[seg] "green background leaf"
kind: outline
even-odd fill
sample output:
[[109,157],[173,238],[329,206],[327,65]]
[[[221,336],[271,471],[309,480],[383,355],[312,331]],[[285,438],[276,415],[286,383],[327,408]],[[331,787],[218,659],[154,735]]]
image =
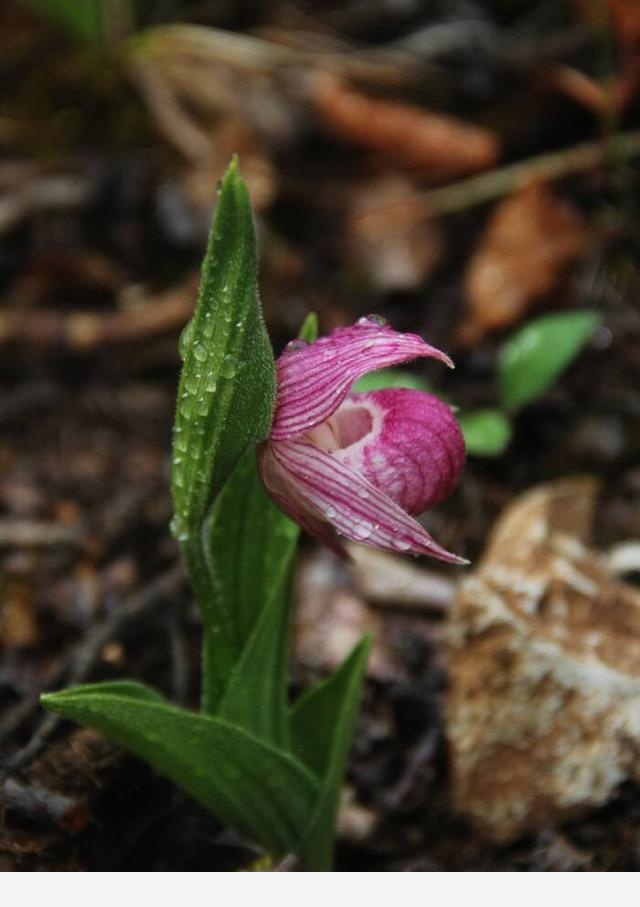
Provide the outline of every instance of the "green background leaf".
[[363,376],[354,383],[353,392],[364,392],[395,387],[401,387],[431,392],[431,388],[428,382],[420,376],[408,371],[397,369],[382,369]]
[[134,0],[19,0],[23,5],[30,8],[41,16],[56,24],[72,38],[83,43],[97,45],[115,40],[116,35],[122,36],[128,33],[134,18]]
[[463,433],[468,454],[478,456],[498,456],[503,453],[510,441],[512,434],[511,424],[508,416],[499,409],[482,409],[459,414],[458,420]]
[[310,343],[315,341],[318,336],[319,325],[318,320],[318,315],[314,312],[309,312],[305,318],[297,337]]
[[507,409],[513,411],[539,397],[549,389],[559,375],[574,359],[600,320],[597,312],[586,310],[544,316],[526,325],[504,344],[499,354],[498,371],[499,387],[503,406]]

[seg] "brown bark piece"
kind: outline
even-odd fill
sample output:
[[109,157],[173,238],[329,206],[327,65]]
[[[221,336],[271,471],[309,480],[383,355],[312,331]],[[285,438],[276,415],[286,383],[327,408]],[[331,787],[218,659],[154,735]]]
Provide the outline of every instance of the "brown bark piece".
[[569,480],[537,488],[517,499],[498,522],[480,566],[462,585],[452,610],[450,625],[450,689],[447,708],[447,729],[451,752],[453,794],[457,808],[473,817],[493,837],[503,841],[531,828],[541,828],[606,802],[623,780],[640,777],[640,591],[613,577],[604,559],[585,545],[595,488],[588,480]]

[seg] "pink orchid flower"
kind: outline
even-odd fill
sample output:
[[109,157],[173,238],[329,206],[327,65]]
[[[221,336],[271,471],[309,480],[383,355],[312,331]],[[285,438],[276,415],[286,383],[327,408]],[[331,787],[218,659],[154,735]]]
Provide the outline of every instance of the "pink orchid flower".
[[292,341],[277,361],[277,404],[269,437],[259,448],[258,462],[261,478],[269,494],[283,510],[318,540],[344,555],[340,536],[380,549],[429,555],[452,563],[466,562],[438,545],[414,517],[432,507],[448,495],[458,481],[466,457],[462,433],[449,407],[432,395],[416,390],[396,388],[351,394],[351,385],[363,374],[420,357],[434,357],[453,368],[450,358],[414,334],[397,333],[378,316],[367,316],[350,327],[337,329],[312,343],[299,340]]

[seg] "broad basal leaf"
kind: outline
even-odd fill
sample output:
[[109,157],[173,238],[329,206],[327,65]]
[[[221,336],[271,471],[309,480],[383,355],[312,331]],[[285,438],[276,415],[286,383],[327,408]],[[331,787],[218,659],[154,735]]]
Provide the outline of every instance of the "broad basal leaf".
[[178,709],[167,704],[153,691],[139,684],[121,682],[89,685],[43,696],[42,701],[47,708],[67,718],[92,727],[145,760],[159,772],[172,780],[226,823],[240,829],[276,856],[297,850],[317,803],[320,785],[309,769],[290,755],[264,743],[242,730],[223,720]]
[[577,311],[544,316],[529,323],[506,342],[500,352],[498,377],[503,406],[510,410],[515,410],[537,398],[547,391],[559,375],[573,360],[600,320],[598,313],[591,311]]

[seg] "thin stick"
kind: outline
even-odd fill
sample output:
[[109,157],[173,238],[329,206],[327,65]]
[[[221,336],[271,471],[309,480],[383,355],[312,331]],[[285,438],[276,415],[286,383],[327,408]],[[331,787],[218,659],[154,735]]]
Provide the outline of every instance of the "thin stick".
[[[73,685],[85,681],[99,657],[104,645],[129,622],[142,616],[157,605],[160,600],[172,596],[184,579],[184,571],[181,564],[177,563],[159,576],[146,587],[127,598],[118,610],[109,615],[91,631],[75,650],[69,670],[65,672],[68,684]],[[47,714],[36,728],[31,738],[24,747],[0,764],[0,785],[10,775],[29,764],[39,753],[61,720],[59,716],[52,714]]]
[[431,213],[438,215],[452,214],[501,197],[532,183],[549,181],[594,168],[604,163],[613,145],[617,160],[628,159],[640,153],[640,130],[615,136],[610,143],[599,141],[586,143],[569,148],[527,159],[441,188],[425,191],[421,196]]

